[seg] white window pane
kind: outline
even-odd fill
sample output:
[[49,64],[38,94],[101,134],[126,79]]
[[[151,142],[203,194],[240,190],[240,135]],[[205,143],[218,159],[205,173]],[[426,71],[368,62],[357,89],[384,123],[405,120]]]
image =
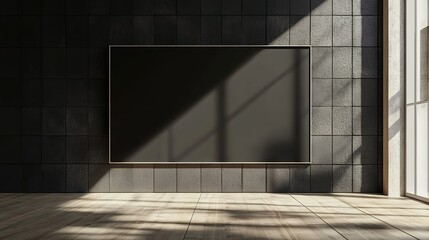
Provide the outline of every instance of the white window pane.
[[406,192],[409,193],[415,194],[415,139],[414,141],[415,135],[415,109],[414,105],[410,105],[412,106],[407,106],[406,111],[406,167]]

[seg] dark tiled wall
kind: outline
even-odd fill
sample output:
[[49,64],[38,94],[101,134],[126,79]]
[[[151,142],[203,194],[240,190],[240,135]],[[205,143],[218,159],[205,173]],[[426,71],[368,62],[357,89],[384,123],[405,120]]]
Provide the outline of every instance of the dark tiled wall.
[[[109,0],[1,0],[0,8],[0,192],[201,192],[379,192],[381,183],[380,80],[382,23],[381,25],[381,0]],[[186,165],[134,166],[108,165],[108,126],[107,107],[108,44],[271,44],[290,45],[309,44],[313,46],[313,162],[310,166],[222,165]]]

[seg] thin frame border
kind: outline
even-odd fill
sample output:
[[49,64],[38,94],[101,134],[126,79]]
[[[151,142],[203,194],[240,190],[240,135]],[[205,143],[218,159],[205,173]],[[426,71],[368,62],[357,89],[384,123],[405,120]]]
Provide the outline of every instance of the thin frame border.
[[[178,165],[194,165],[198,164],[205,165],[252,165],[311,165],[312,163],[312,78],[312,45],[109,45],[109,61],[109,102],[108,100],[109,108],[108,112],[109,117],[108,156],[109,160],[109,164],[116,165]],[[309,162],[112,162],[111,159],[111,48],[119,48],[121,47],[143,47],[147,48],[190,47],[229,47],[234,48],[239,47],[272,48],[309,48],[309,69],[310,73],[309,86],[309,112],[310,116],[309,123]]]

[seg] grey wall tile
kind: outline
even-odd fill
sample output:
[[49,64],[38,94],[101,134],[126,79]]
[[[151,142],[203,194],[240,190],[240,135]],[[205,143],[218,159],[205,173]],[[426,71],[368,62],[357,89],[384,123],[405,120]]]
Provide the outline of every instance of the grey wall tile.
[[333,79],[333,106],[352,106],[352,79]]
[[310,192],[310,166],[291,165],[290,168],[290,189],[292,193],[301,193]]
[[352,178],[353,180],[352,174],[353,172],[352,165],[333,165],[333,192],[352,192]]
[[176,29],[177,24],[176,17],[174,16],[158,16],[154,17],[154,43],[157,44],[175,44],[176,42]]
[[90,14],[97,15],[108,15],[110,10],[109,3],[111,1],[97,0],[90,0],[89,3],[89,8]]
[[328,107],[313,107],[312,110],[312,134],[315,135],[332,135],[332,108]]
[[66,98],[66,105],[69,106],[88,106],[88,82],[87,78],[75,78],[71,79],[67,79]]
[[155,165],[154,172],[154,192],[176,192],[176,181],[177,177],[176,174],[176,169],[175,165]]
[[377,165],[354,165],[353,168],[353,192],[355,192],[372,193],[377,192],[378,188],[377,177]]
[[133,31],[133,39],[134,44],[143,44],[141,45],[153,44],[154,28],[153,22],[154,24],[153,16],[135,16],[134,18]]
[[377,133],[377,108],[375,107],[353,107],[353,134],[356,135],[376,135]]
[[352,108],[350,107],[334,107],[333,110],[333,135],[351,135],[352,133]]
[[107,136],[108,134],[108,111],[104,108],[90,108],[88,112],[88,134],[90,135]]
[[[331,78],[332,76],[332,48],[328,47],[316,47],[312,48],[312,73],[314,78]],[[292,41],[292,35],[291,38],[291,44],[293,44]]]
[[336,15],[352,15],[352,6],[353,0],[333,0],[333,14]]
[[377,151],[377,136],[354,136],[353,139],[353,164],[360,164],[358,165],[367,164],[373,164],[373,165],[377,164],[377,156],[378,158]]
[[222,8],[222,15],[240,15],[242,6],[241,5],[241,0],[222,0],[221,6]]
[[336,78],[348,78],[352,77],[352,48],[350,47],[334,47],[333,50],[333,77]]
[[113,192],[132,192],[133,190],[133,170],[132,165],[112,165],[111,169],[110,170],[110,191]]
[[[88,26],[89,28],[88,16],[67,16],[66,21],[66,44],[70,47],[87,47],[88,45]],[[70,2],[72,1],[67,1]]]
[[177,168],[177,192],[201,192],[201,166],[199,165],[178,165]]
[[88,192],[88,165],[86,164],[67,164],[66,183],[66,191],[69,192]]
[[332,80],[330,79],[319,79],[313,78],[312,81],[312,90],[313,88],[312,95],[312,105],[313,107],[324,106],[322,107],[332,106],[332,99],[333,95],[332,92]]
[[289,16],[267,16],[267,44],[281,45],[285,45],[289,44],[289,38],[290,40],[289,32],[290,34],[289,27],[290,29],[289,22]]
[[42,76],[48,78],[60,78],[65,77],[65,70],[66,56],[65,49],[63,48],[43,48],[42,53]]
[[66,134],[69,135],[87,135],[88,133],[88,112],[87,108],[68,107],[66,110]]
[[224,165],[223,167],[222,165],[222,192],[242,192],[242,167],[241,165],[237,166],[228,165]]
[[377,15],[378,13],[378,6],[379,0],[353,0],[353,15]]
[[39,78],[23,78],[22,81],[21,100],[22,106],[41,106],[42,100],[42,92],[42,88],[41,79]]
[[311,192],[332,192],[332,165],[311,165]]
[[312,163],[315,164],[332,164],[332,137],[330,136],[313,136],[312,139]]
[[111,16],[110,19],[110,44],[132,44],[133,34],[133,17],[131,16]]
[[43,16],[42,19],[42,36],[43,46],[46,47],[63,47],[65,46],[66,24],[66,18],[63,16]]
[[40,78],[42,74],[42,69],[41,58],[42,60],[41,52],[42,54],[41,48],[26,48],[22,49],[22,77],[25,78]]
[[134,1],[132,0],[110,0],[110,13],[113,15],[129,15],[133,14],[133,5]]
[[333,32],[332,25],[332,16],[312,16],[311,19],[311,45],[314,46],[331,46],[332,44],[332,30]]
[[42,102],[43,106],[65,106],[66,92],[65,88],[66,82],[65,84],[65,79],[61,78],[52,78],[50,79],[44,79],[42,80],[43,90]]
[[201,11],[201,0],[177,0],[177,14],[180,15],[200,15]]
[[68,15],[88,15],[89,13],[89,1],[85,0],[77,0],[75,1],[67,1],[66,7],[66,11]]
[[19,78],[21,74],[21,49],[17,48],[4,48],[0,49],[0,55],[3,56],[0,60],[0,78]]
[[96,78],[108,78],[108,53],[107,48],[91,48],[89,51],[89,77]]
[[134,0],[134,15],[153,15],[154,11],[154,1],[152,0]]
[[204,192],[222,192],[222,170],[221,165],[203,165],[201,171],[201,191]]
[[106,164],[89,164],[89,192],[109,192],[110,190],[110,174],[109,172],[110,166]]
[[222,0],[201,0],[201,14],[204,15],[220,15],[222,11]]
[[242,0],[242,14],[245,15],[265,15],[266,13],[267,0]]
[[241,16],[223,16],[222,19],[222,44],[240,44],[241,42],[241,28],[242,28],[241,24],[242,24],[241,20]]
[[378,38],[377,29],[378,25],[377,21],[378,17],[376,16],[357,16],[353,17],[353,45],[356,46],[377,46],[378,44]]
[[378,83],[377,79],[353,79],[353,106],[377,106],[378,96]]
[[254,165],[250,166],[243,166],[243,192],[266,192],[266,166],[264,165]]
[[19,106],[20,104],[20,90],[21,86],[20,79],[0,79],[0,106]]
[[22,134],[27,135],[41,135],[41,108],[22,108]]
[[353,155],[352,152],[352,137],[350,136],[333,136],[333,163],[336,164],[351,164]]
[[89,56],[87,48],[67,48],[66,52],[67,56],[66,63],[66,73],[67,77],[72,78],[84,78],[88,77],[88,68],[89,64],[88,59]]
[[267,165],[267,192],[274,192],[285,193],[290,192],[290,175],[289,166],[285,165]]
[[201,18],[198,16],[178,16],[177,19],[177,44],[199,44],[200,42],[201,22]]
[[332,15],[333,9],[333,0],[311,0],[311,15],[321,15],[328,16]]
[[356,78],[376,78],[378,74],[377,72],[378,68],[377,52],[377,48],[369,47],[354,47],[353,50],[353,77]]
[[65,133],[65,109],[62,107],[50,107],[48,108],[43,108],[42,111],[42,134],[45,135],[64,135]]
[[242,43],[245,44],[265,44],[266,40],[265,38],[266,34],[266,17],[264,16],[243,16],[242,19]]
[[43,164],[42,167],[42,191],[45,192],[65,192],[66,188],[65,175],[65,165],[63,164]]
[[153,173],[154,173],[153,169],[153,165],[133,165],[133,192],[153,192],[154,190],[154,177]]
[[110,20],[108,16],[89,16],[89,46],[96,47],[102,47],[107,46],[109,45],[110,33]]
[[293,45],[309,45],[310,43],[310,17],[308,16],[290,16],[290,44]]

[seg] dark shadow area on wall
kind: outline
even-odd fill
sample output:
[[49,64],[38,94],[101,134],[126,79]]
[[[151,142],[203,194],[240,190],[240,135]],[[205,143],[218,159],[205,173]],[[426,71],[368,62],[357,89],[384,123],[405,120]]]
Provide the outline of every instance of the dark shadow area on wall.
[[[284,165],[278,166],[260,166],[244,169],[241,165],[225,168],[221,165],[202,167],[198,164],[183,168],[172,165],[165,166],[155,165],[140,166],[108,165],[108,108],[108,44],[286,44],[310,44],[311,32],[300,31],[302,24],[310,24],[309,15],[318,15],[319,7],[328,1],[293,0],[289,1],[265,0],[212,0],[192,1],[188,5],[184,1],[120,0],[102,1],[98,0],[78,1],[25,1],[5,0],[0,9],[0,41],[1,115],[0,124],[0,192],[84,192],[133,191],[137,192],[168,191],[279,191],[284,192],[375,191],[373,185],[377,171],[381,184],[381,105],[352,105],[353,134],[345,134],[351,139],[345,147],[345,151],[363,152],[364,159],[353,153],[346,164],[335,162],[332,166],[332,155],[329,163],[302,167]],[[377,79],[377,94],[381,92],[381,82],[378,77],[368,76],[360,82],[360,74],[353,74],[353,102],[367,101],[373,92],[372,82],[367,79]],[[374,46],[360,46],[353,44],[353,67],[363,70],[374,66]],[[371,2],[378,2],[380,12],[382,1],[362,0],[350,1],[362,14],[345,13],[355,22],[371,21],[359,16],[375,17]],[[374,127],[374,107],[378,117],[378,134],[361,134],[357,132],[358,126],[371,132]],[[362,35],[358,39],[373,36],[373,28],[362,28]],[[347,186],[343,188],[335,188],[333,179],[343,179]],[[381,47],[381,21],[377,21],[377,36]],[[374,139],[377,146],[375,151],[379,160],[374,164]],[[381,53],[378,49],[378,65],[381,70]],[[357,92],[359,85],[366,94]],[[299,35],[308,40],[297,41]],[[183,183],[197,187],[181,187]],[[381,103],[381,93],[375,98]],[[320,59],[330,58],[328,53]],[[167,184],[161,179],[169,179]],[[189,180],[186,176],[196,177]]]

